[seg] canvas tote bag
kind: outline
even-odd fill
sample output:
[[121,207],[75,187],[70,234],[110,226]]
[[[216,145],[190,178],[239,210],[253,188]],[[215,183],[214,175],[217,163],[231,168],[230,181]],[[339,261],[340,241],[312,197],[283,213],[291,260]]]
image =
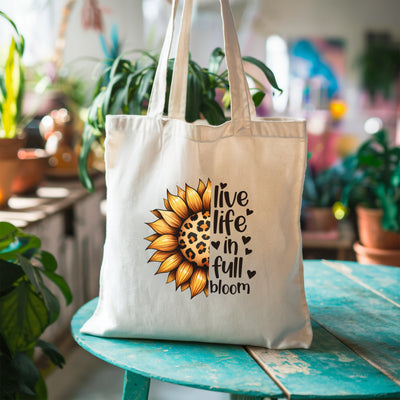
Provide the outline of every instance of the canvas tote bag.
[[167,63],[173,34],[176,1],[172,2],[172,12],[154,83],[147,116],[128,115],[108,116],[105,149],[107,193],[107,228],[100,282],[99,302],[94,314],[81,329],[85,333],[109,337],[144,338],[253,345],[272,348],[309,347],[312,336],[303,283],[302,251],[299,218],[306,157],[305,121],[295,119],[256,119],[244,72],[236,33],[228,0],[221,0],[225,48],[231,93],[231,120],[219,126],[185,122],[186,91],[189,39],[192,0],[185,0],[169,103],[169,116],[163,116]]

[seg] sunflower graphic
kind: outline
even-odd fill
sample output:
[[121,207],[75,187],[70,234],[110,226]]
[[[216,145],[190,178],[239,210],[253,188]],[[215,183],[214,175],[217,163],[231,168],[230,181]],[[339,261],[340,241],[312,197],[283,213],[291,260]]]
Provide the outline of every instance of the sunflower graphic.
[[211,182],[208,178],[207,186],[200,179],[197,190],[186,184],[184,190],[177,186],[177,196],[167,191],[167,199],[164,199],[165,210],[159,209],[150,211],[157,217],[156,221],[147,224],[156,232],[145,239],[151,242],[147,248],[156,250],[148,261],[161,263],[156,274],[168,273],[167,284],[175,280],[176,290],[180,287],[182,292],[190,287],[191,299],[202,292],[208,297],[209,261],[210,224]]

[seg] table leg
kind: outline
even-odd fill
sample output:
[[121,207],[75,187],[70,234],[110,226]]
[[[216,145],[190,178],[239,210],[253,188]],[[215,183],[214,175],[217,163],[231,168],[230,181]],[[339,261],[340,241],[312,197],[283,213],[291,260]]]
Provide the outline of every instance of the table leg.
[[149,391],[150,382],[150,378],[145,377],[135,373],[129,371],[125,371],[124,386],[122,400],[147,400]]

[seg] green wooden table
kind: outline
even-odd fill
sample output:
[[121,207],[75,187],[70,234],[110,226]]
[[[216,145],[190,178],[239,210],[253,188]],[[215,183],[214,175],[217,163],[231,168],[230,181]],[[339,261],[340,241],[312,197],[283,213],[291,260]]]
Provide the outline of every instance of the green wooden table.
[[353,262],[305,261],[305,273],[306,293],[312,318],[314,337],[312,347],[307,350],[271,350],[251,347],[143,340],[107,339],[78,333],[80,328],[93,312],[97,303],[97,298],[83,306],[75,315],[72,321],[72,333],[78,344],[94,355],[125,370],[123,400],[147,400],[150,378],[198,388],[231,393],[233,398],[245,398],[340,399],[372,399],[377,398],[400,399],[400,268],[393,267],[360,265]]

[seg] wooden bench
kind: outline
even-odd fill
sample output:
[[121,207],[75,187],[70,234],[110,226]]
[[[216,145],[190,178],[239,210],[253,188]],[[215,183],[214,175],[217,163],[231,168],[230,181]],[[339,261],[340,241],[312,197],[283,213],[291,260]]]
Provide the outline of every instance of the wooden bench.
[[252,398],[333,399],[367,399],[380,398],[393,399],[400,398],[400,268],[380,266],[366,266],[351,262],[305,261],[306,294],[311,313],[314,335],[311,349],[281,350],[270,350],[262,348],[209,344],[144,340],[109,339],[80,334],[79,329],[93,312],[97,303],[95,299],[83,306],[75,315],[72,321],[72,333],[78,344],[94,355],[125,370],[123,400],[147,400],[151,378],[198,388],[231,393],[234,399]]

